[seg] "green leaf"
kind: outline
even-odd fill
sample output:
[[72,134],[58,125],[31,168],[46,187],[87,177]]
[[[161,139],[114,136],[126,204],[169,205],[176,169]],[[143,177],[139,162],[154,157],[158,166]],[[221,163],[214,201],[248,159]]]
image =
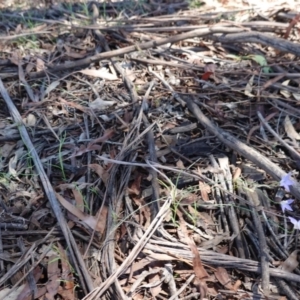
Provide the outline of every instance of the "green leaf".
[[263,73],[269,73],[271,72],[271,68],[267,66],[267,61],[264,56],[260,55],[248,55],[250,56],[246,56],[246,58],[250,59],[256,62],[262,67],[263,67],[262,69]]

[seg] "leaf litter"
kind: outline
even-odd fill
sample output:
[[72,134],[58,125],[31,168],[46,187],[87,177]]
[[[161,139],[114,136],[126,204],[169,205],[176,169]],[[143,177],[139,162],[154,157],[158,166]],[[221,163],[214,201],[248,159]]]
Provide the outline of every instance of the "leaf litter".
[[1,299],[237,299],[299,299],[299,203],[300,199],[299,176],[300,165],[299,146],[299,68],[296,61],[299,56],[299,4],[295,1],[264,1],[258,6],[235,1],[201,2],[195,1],[157,2],[62,2],[28,3],[19,11],[15,0],[0,11],[1,25],[0,91],[3,108],[0,113],[1,172],[0,181],[0,249]]

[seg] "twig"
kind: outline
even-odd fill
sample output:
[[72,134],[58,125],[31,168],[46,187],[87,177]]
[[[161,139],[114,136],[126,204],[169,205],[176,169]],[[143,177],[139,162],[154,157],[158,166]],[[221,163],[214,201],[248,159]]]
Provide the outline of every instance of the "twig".
[[224,36],[226,37],[219,37],[215,39],[217,39],[221,42],[230,43],[259,43],[263,45],[271,46],[280,51],[292,53],[298,56],[300,55],[300,46],[298,43],[294,43],[281,38],[278,38],[269,34],[262,33],[256,32],[245,32],[243,33],[228,34]]
[[258,215],[258,212],[260,204],[257,193],[255,191],[253,192],[246,189],[244,189],[244,191],[247,196],[247,197],[256,209],[254,208],[251,209],[253,221],[254,221],[254,225],[258,236],[260,249],[260,256],[262,275],[262,286],[264,294],[267,297],[269,294],[270,290],[269,283],[270,285],[269,264],[267,252],[267,247],[266,238],[260,219]]
[[172,295],[168,300],[175,300],[177,296],[179,296],[187,287],[193,280],[195,277],[194,273],[193,275],[192,275],[188,278],[184,284],[182,284],[181,288],[177,290],[176,294]]
[[[159,204],[158,199],[160,198],[159,193],[159,188],[157,172],[152,168],[148,169],[152,177],[151,179],[152,191],[152,198],[150,207],[151,213],[151,220],[153,220],[159,211]],[[153,129],[150,124],[145,114],[143,112],[142,118],[146,128],[150,127],[152,128],[147,132],[146,136],[148,147],[150,160],[156,163],[157,161]],[[155,80],[153,80],[150,84],[143,101],[143,102],[142,106],[147,100],[151,91],[155,84]]]

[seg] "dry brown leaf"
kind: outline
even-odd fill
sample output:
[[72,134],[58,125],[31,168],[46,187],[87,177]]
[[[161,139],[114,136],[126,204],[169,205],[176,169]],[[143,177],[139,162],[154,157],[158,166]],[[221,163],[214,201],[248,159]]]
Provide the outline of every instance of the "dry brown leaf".
[[58,294],[62,296],[62,299],[67,300],[74,300],[75,298],[74,291],[76,290],[74,289],[75,285],[73,279],[72,271],[70,268],[71,265],[68,259],[68,257],[65,250],[59,242],[58,244],[59,252],[62,271],[61,281],[62,283],[59,288]]
[[58,268],[59,257],[56,255],[51,255],[49,258],[49,262],[47,268],[48,278],[48,282],[46,283],[46,287],[47,291],[46,298],[48,300],[54,300],[54,296],[57,294],[59,286],[60,286],[60,282],[58,274],[60,274],[59,267]]
[[233,287],[233,291],[237,291],[240,287],[242,283],[242,281],[241,280],[237,280],[234,284]]
[[183,163],[182,160],[179,159],[176,163],[176,167],[180,169],[186,169],[186,168]]
[[293,140],[293,139],[298,140],[300,140],[300,136],[296,131],[288,115],[286,115],[284,122],[284,128],[287,135],[287,136]]
[[26,65],[25,72],[27,74],[28,74],[35,68],[36,64],[32,62],[30,62]]
[[104,132],[103,136],[100,137],[91,141],[88,145],[88,149],[91,145],[93,145],[97,143],[102,143],[106,141],[114,135],[115,133],[114,129],[109,129]]
[[24,125],[27,127],[32,127],[36,126],[37,119],[36,119],[35,115],[31,114],[29,114],[25,117],[27,118],[23,118]]
[[[26,300],[30,295],[32,292],[32,291],[28,283],[29,282],[27,282],[24,287],[20,293],[17,298],[17,300]],[[33,275],[35,282],[39,282],[38,281],[42,275],[42,270],[38,265],[33,271]]]
[[45,70],[45,64],[43,60],[39,58],[37,58],[36,61],[36,69],[38,72],[41,71]]
[[200,180],[199,183],[199,188],[203,201],[207,201],[211,200],[209,199],[209,195],[207,194],[211,193],[211,189],[209,185],[206,183]]
[[240,170],[242,169],[238,167],[236,168],[235,168],[232,181],[235,182],[240,178],[242,170]]
[[83,212],[84,210],[84,201],[83,196],[78,189],[74,188],[72,190],[76,204],[76,207]]
[[89,107],[94,110],[102,110],[107,108],[115,104],[117,102],[115,101],[107,101],[100,99],[102,98],[97,98],[97,99],[89,103]]
[[234,288],[232,284],[231,285],[231,280],[228,274],[226,269],[221,267],[218,267],[214,273],[219,282],[228,289],[231,290],[235,289]]
[[103,68],[98,70],[86,69],[79,71],[81,73],[90,76],[97,77],[108,80],[116,80],[119,78],[116,75],[109,73],[107,69],[105,68]]
[[136,195],[136,196],[140,195],[141,191],[141,183],[142,175],[137,173],[135,175],[135,179],[130,186],[128,190],[129,191],[129,195]]
[[182,213],[178,210],[177,211],[177,215],[179,219],[180,228],[185,237],[186,242],[190,247],[193,254],[193,267],[196,277],[198,286],[201,293],[201,298],[202,300],[205,296],[207,291],[207,286],[205,280],[205,279],[209,277],[208,273],[206,271],[203,266],[200,256],[200,254],[196,246],[194,241],[189,237],[185,221],[184,220]]
[[99,223],[96,217],[86,214],[70,203],[63,198],[60,194],[56,193],[56,196],[59,201],[63,206],[66,209],[75,216],[87,225],[92,229],[102,233],[104,232],[106,222],[106,218],[99,218]]
[[300,251],[300,250],[296,250],[292,252],[287,259],[283,262],[279,268],[280,269],[287,272],[292,272],[297,268],[299,263],[297,259],[298,252]]
[[97,164],[89,164],[88,167],[90,168],[101,178],[105,185],[107,185],[109,174],[110,173],[106,171],[101,165]]
[[[150,288],[151,294],[154,299],[155,299],[156,296],[159,295],[162,289],[161,286],[161,284],[158,284]],[[153,276],[148,276],[148,279],[149,283],[152,283],[160,280],[160,278],[159,274],[153,274]]]

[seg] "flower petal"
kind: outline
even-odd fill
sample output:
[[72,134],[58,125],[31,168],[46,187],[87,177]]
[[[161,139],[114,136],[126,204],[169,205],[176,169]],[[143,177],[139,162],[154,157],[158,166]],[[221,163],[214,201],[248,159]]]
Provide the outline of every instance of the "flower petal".
[[294,200],[293,199],[289,199],[287,200],[281,201],[280,203],[282,211],[285,212],[285,210],[293,211],[293,210],[290,205],[290,204],[294,202]]
[[295,218],[291,217],[288,217],[291,222],[294,226],[294,229],[300,229],[300,219],[298,222]]
[[293,181],[292,177],[291,176],[291,172],[288,173],[282,177],[281,181],[280,182],[280,186],[284,187],[287,192],[290,192],[290,190],[289,186],[292,186],[294,182]]

